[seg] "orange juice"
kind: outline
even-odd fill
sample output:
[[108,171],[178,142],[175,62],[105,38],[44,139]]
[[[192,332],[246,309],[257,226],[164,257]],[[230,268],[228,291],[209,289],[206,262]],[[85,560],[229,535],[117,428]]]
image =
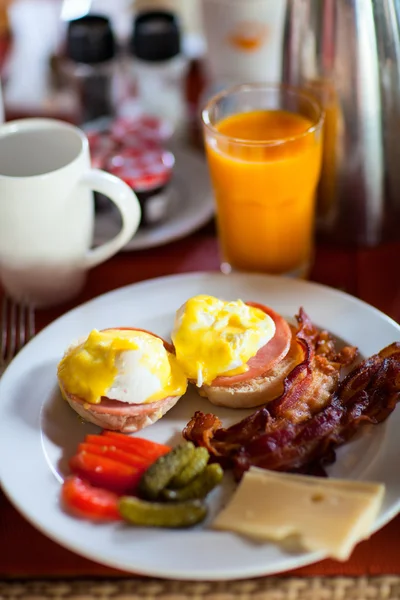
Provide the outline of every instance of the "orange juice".
[[312,251],[315,192],[320,171],[322,146],[320,132],[313,129],[313,122],[300,114],[279,110],[256,110],[227,116],[214,125],[215,135],[206,134],[206,148],[217,207],[218,226],[223,258],[232,268],[280,274],[287,273],[305,273]]

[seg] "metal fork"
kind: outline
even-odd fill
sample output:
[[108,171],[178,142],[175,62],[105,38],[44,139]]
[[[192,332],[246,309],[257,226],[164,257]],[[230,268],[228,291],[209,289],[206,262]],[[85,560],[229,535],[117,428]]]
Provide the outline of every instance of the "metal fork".
[[18,304],[13,300],[5,296],[2,301],[1,318],[0,358],[0,377],[4,371],[15,356],[21,349],[35,334],[35,316],[33,307],[25,304]]

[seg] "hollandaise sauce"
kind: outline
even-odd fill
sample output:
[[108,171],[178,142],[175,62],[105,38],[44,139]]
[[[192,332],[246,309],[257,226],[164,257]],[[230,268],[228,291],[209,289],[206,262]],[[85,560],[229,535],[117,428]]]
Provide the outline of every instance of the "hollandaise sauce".
[[172,396],[182,395],[186,391],[187,380],[174,355],[166,350],[161,339],[148,333],[135,330],[110,330],[101,331],[93,330],[85,340],[68,350],[58,366],[58,378],[65,391],[77,396],[88,403],[96,404],[101,402],[101,398],[105,396],[111,399],[134,404],[153,402]]
[[189,379],[195,381],[200,388],[203,384],[211,384],[214,379],[221,375],[234,375],[245,372],[248,368],[247,363],[275,334],[275,324],[271,317],[258,308],[249,306],[240,300],[227,302],[211,296],[199,295],[188,300],[177,312],[172,338],[176,352],[176,357]]

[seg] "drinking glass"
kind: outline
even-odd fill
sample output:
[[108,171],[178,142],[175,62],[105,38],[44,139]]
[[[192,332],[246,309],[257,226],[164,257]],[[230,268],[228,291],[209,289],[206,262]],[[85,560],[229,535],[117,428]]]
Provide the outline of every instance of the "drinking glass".
[[249,84],[239,86],[223,91],[211,99],[202,112],[203,127],[208,161],[216,203],[219,238],[222,257],[221,271],[229,273],[232,269],[303,277],[307,275],[312,258],[315,194],[321,168],[323,111],[316,98],[306,91],[282,85]]

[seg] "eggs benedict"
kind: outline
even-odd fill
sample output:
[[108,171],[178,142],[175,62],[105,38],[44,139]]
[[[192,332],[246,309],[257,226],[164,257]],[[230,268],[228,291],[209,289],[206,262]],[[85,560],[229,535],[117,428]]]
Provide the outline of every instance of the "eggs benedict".
[[211,296],[201,295],[191,298],[177,310],[172,336],[177,359],[189,380],[197,386],[200,394],[207,397],[213,404],[234,408],[249,408],[263,404],[276,397],[282,392],[284,379],[301,359],[301,353],[290,327],[284,318],[270,308],[260,304],[240,300],[227,302]]
[[142,330],[127,328],[120,329],[92,330],[86,338],[71,346],[66,352],[58,366],[57,374],[61,393],[73,409],[84,419],[105,428],[125,432],[134,432],[154,423],[176,404],[187,388],[187,379],[174,354],[172,346],[154,334]]

